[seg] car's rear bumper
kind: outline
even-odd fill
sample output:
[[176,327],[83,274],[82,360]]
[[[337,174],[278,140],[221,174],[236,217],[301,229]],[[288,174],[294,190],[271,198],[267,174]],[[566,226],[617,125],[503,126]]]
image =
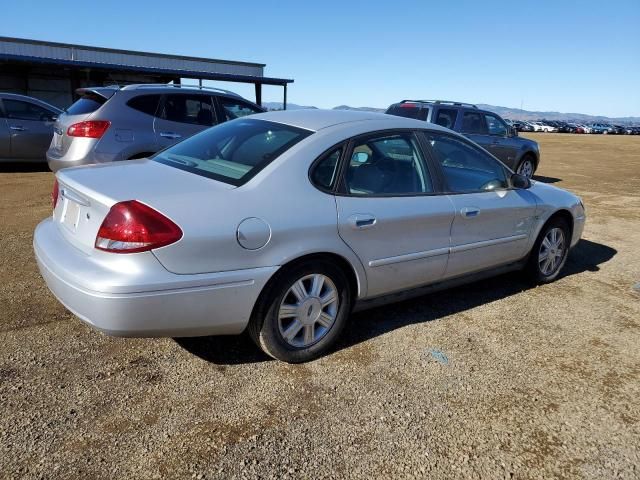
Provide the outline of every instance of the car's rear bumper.
[[572,248],[578,243],[582,236],[585,224],[586,219],[586,215],[581,215],[583,216],[575,217],[574,220],[572,238],[570,247]]
[[[269,267],[207,274],[181,275],[170,273],[154,258],[148,264],[152,270],[153,282],[149,282],[149,272],[138,272],[133,268],[110,268],[104,261],[104,256],[99,263],[67,242],[52,220],[48,219],[39,224],[34,233],[34,250],[39,269],[50,290],[71,312],[92,326],[110,335],[147,337],[162,336],[174,337],[241,333],[247,325],[254,305],[262,289],[277,267]],[[112,254],[122,258],[123,254]]]

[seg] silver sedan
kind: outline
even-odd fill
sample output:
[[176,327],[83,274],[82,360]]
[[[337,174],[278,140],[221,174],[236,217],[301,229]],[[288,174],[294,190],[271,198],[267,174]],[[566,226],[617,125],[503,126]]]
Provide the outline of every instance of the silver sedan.
[[300,110],[261,114],[211,128],[147,159],[67,169],[58,172],[53,194],[53,215],[37,226],[33,242],[40,271],[54,295],[82,320],[109,334],[123,336],[184,336],[238,334],[246,330],[266,353],[286,362],[302,362],[318,357],[332,347],[352,311],[521,268],[534,282],[543,283],[556,279],[583,230],[586,215],[581,200],[572,193],[518,176],[473,142],[449,130],[412,119],[365,112]]

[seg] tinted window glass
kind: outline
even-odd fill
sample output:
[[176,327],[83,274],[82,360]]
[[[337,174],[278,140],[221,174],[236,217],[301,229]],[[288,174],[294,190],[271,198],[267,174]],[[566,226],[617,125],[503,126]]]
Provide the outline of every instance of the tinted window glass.
[[140,95],[142,96],[135,97],[129,100],[127,103],[128,106],[143,113],[150,115],[155,116],[156,114],[161,96],[159,95]]
[[70,106],[66,109],[66,113],[73,115],[87,114],[96,111],[102,105],[106,102],[106,99],[98,95],[88,93],[84,95]]
[[239,100],[222,97],[218,97],[226,120],[231,120],[262,112],[261,110],[257,108]]
[[453,129],[457,118],[457,110],[453,109],[442,109],[442,108],[438,110],[436,120],[435,118],[435,123],[446,128]]
[[463,133],[478,134],[487,134],[487,129],[486,122],[481,113],[477,112],[464,112],[461,130]]
[[506,172],[502,164],[486,153],[462,140],[446,135],[427,133],[427,138],[434,151],[436,157],[442,168],[449,191],[456,192],[469,192],[507,188]]
[[507,135],[507,127],[497,116],[489,114],[485,114],[485,117],[488,131],[490,135],[505,136]]
[[165,96],[163,112],[163,118],[170,121],[207,126],[214,125],[214,115],[210,96],[206,95],[197,95],[171,94]]
[[415,141],[411,134],[398,134],[370,138],[356,145],[352,153],[346,179],[348,192],[355,195],[377,195],[412,194],[433,192],[432,184],[423,160]]
[[342,150],[340,147],[327,154],[315,166],[311,176],[312,182],[319,187],[328,190],[332,188],[335,184],[338,163]]
[[401,104],[393,105],[388,109],[386,113],[398,116],[420,120],[426,121],[428,116],[429,108],[415,104],[407,103],[403,103]]
[[284,152],[313,132],[281,124],[258,120],[244,119],[237,122],[225,123],[211,129],[206,130],[175,145],[155,155],[154,160],[180,169],[235,185],[240,185],[244,183]]
[[7,118],[23,120],[44,121],[50,121],[54,115],[53,113],[46,109],[31,103],[22,101],[4,99],[3,102]]

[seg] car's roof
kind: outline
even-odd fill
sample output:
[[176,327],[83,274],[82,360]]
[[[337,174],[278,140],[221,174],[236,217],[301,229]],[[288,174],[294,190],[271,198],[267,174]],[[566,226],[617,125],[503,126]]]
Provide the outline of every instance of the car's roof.
[[271,121],[285,124],[313,131],[316,131],[337,125],[365,121],[384,121],[388,128],[427,128],[435,130],[449,131],[443,127],[423,121],[381,113],[364,111],[344,110],[300,109],[296,110],[274,111],[253,115],[249,118]]

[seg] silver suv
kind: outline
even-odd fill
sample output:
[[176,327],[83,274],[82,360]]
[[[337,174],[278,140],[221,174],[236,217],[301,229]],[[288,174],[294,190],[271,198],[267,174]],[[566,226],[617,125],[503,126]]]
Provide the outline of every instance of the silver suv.
[[207,128],[229,120],[264,111],[261,107],[244,99],[236,94],[225,90],[196,86],[143,84],[139,85],[87,88],[75,90],[81,97],[60,115],[54,126],[54,135],[46,155],[49,167],[54,172],[65,167],[132,159],[143,158]]

